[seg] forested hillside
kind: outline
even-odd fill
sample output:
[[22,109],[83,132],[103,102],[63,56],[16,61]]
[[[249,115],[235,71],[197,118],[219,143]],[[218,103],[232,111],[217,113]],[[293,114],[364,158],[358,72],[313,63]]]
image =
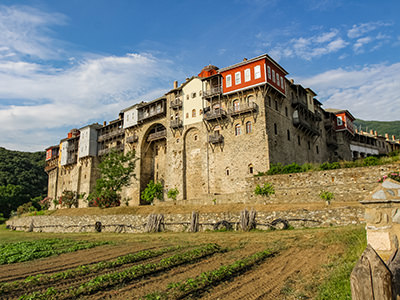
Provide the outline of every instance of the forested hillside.
[[383,136],[387,133],[390,137],[394,134],[397,140],[400,136],[400,121],[366,121],[358,119],[354,122],[354,124],[358,130],[359,129],[360,129],[364,131],[368,131],[368,133],[371,129],[378,132],[378,134]]
[[47,175],[44,171],[45,156],[45,152],[37,152],[33,153],[27,152],[11,151],[4,148],[0,147],[0,211],[4,216],[8,216],[12,210],[16,210],[18,206],[29,201],[33,198],[38,197],[45,197],[47,193]]

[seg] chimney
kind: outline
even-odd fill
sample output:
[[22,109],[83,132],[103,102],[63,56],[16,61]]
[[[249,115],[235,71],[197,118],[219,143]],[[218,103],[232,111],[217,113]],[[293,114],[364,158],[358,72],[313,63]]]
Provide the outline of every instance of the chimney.
[[186,82],[189,81],[189,78],[186,78]]
[[389,139],[389,136],[386,132],[385,134],[385,138],[388,139]]
[[103,123],[103,126],[106,126],[107,124],[107,122],[105,120]]
[[392,135],[392,140],[395,141],[395,135]]
[[174,85],[173,83],[174,89],[178,88],[178,81],[174,81]]
[[374,131],[374,135],[377,136],[378,136],[378,135],[377,131]]
[[290,79],[291,84],[294,84],[294,79]]
[[358,129],[355,129],[355,132],[358,133]]
[[372,135],[374,135],[374,132],[371,128],[370,133]]
[[247,58],[243,58],[243,61],[247,61]]

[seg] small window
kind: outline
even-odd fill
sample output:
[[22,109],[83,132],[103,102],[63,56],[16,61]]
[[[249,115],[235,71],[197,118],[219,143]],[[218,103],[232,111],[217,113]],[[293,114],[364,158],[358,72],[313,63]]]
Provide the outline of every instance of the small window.
[[275,99],[275,110],[278,110],[278,103]]
[[311,150],[311,145],[309,140],[308,143],[308,150]]
[[272,97],[268,96],[268,104],[271,108],[271,98]]
[[269,79],[271,79],[271,70],[270,66],[267,66],[268,78]]
[[297,139],[297,145],[298,143],[300,147],[300,136],[298,134]]
[[276,136],[278,134],[277,125],[278,124],[274,123],[274,132]]
[[238,101],[237,99],[233,101],[233,109],[235,112],[240,110],[240,106],[239,99]]
[[317,144],[316,147],[316,153],[319,154],[319,148]]
[[285,90],[284,81],[283,77],[280,77],[281,81],[281,87],[283,90],[284,88]]
[[276,77],[277,85],[280,86],[280,78],[278,73],[276,73]]
[[192,111],[192,117],[196,117],[196,111],[194,108]]
[[245,73],[245,82],[247,82],[251,80],[251,76],[250,69],[246,69],[244,75]]
[[232,85],[232,76],[231,75],[227,75],[226,78],[226,87],[231,87]]
[[338,126],[342,126],[343,124],[342,116],[338,116],[337,119],[337,124]]
[[287,130],[287,138],[289,142],[291,138],[290,137],[290,132],[291,131]]
[[246,134],[248,134],[252,132],[252,125],[251,121],[247,121],[249,122],[246,122]]
[[256,79],[261,78],[261,69],[259,65],[257,66],[255,66],[254,69],[254,78]]
[[201,115],[203,114],[203,110],[201,108],[199,111],[200,116]]
[[241,135],[241,128],[240,124],[236,124],[235,127],[235,135],[237,136]]
[[195,98],[196,97],[196,93],[194,91],[191,95],[192,98]]
[[230,175],[230,171],[229,168],[226,168],[226,175],[229,176]]
[[276,82],[275,75],[275,70],[272,70],[272,79],[274,83]]
[[194,135],[194,140],[197,141],[198,137],[197,135]]
[[237,85],[241,84],[241,74],[240,72],[236,72],[235,75],[235,85]]
[[289,108],[285,107],[285,114],[287,118],[288,116],[288,109]]
[[186,113],[186,118],[189,118],[189,113]]
[[248,169],[249,169],[249,173],[252,174],[254,173],[254,168],[252,164],[249,164]]
[[189,95],[186,95],[186,99],[189,100]]

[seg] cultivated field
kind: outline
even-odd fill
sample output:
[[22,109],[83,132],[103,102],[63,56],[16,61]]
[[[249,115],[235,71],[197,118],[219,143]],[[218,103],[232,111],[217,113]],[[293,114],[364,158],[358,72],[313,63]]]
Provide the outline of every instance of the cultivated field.
[[[12,254],[10,251],[1,253],[0,278],[0,299],[109,299],[310,299],[350,299],[349,275],[354,264],[365,248],[365,230],[360,226],[277,231],[231,232],[177,233],[137,234],[116,234],[106,233],[62,234],[12,232],[4,229],[0,230],[0,250],[9,248],[1,245],[15,242],[39,241],[41,246],[28,252],[48,251],[57,248],[58,252],[42,258],[31,257],[22,262],[7,263],[4,259]],[[62,239],[59,246],[44,247],[47,242],[55,243],[55,238]],[[18,261],[16,254],[14,249],[14,261]]]

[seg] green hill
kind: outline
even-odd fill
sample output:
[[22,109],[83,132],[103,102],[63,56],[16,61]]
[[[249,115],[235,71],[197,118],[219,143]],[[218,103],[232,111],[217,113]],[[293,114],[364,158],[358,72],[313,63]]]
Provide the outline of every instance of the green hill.
[[368,131],[368,133],[371,129],[378,132],[378,134],[383,136],[387,133],[390,137],[395,134],[396,139],[400,138],[400,121],[366,121],[358,119],[354,122],[354,124],[358,130],[359,129],[360,129],[364,131]]
[[13,151],[0,147],[0,212],[6,216],[8,216],[12,210],[16,210],[17,207],[35,197],[45,197],[47,193],[47,185],[48,175],[44,172],[45,156],[45,152],[37,152],[33,153],[27,152]]

